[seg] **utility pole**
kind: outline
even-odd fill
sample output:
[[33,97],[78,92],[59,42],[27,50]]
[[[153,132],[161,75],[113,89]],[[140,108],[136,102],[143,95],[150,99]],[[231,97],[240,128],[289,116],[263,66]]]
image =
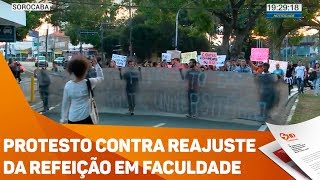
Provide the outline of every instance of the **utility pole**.
[[285,53],[286,57],[286,61],[288,61],[288,55],[287,51],[288,43],[288,36],[286,36],[286,55]]
[[101,40],[100,44],[101,42],[101,47],[102,59],[103,63],[105,61],[104,48],[104,32],[106,28],[107,24],[106,22],[101,22],[100,33],[101,33],[100,36]]
[[130,25],[130,39],[129,37],[130,41],[129,39],[130,43],[129,42],[130,46],[129,44],[130,57],[132,58],[132,53],[133,55],[132,48],[132,15],[131,10],[132,0],[129,0],[129,8],[130,20],[129,24],[130,22],[129,27]]
[[193,2],[194,1],[191,1],[187,3],[182,6],[178,11],[176,15],[176,25],[175,40],[175,50],[178,50],[178,33],[179,19],[179,15],[181,10]]
[[318,55],[320,55],[320,27],[318,30],[318,37],[319,35],[318,40]]
[[46,40],[45,44],[46,52],[46,60],[49,61],[48,56],[48,36],[49,26],[46,31]]

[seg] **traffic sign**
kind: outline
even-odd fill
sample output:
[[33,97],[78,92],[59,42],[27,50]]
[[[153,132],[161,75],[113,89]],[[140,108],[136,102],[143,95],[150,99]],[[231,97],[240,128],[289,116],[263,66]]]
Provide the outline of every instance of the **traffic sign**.
[[0,42],[15,42],[16,40],[16,28],[14,26],[10,26],[0,25]]
[[33,42],[33,46],[41,46],[41,43],[39,43]]
[[38,31],[30,30],[28,33],[29,36],[37,38],[39,37],[39,32]]

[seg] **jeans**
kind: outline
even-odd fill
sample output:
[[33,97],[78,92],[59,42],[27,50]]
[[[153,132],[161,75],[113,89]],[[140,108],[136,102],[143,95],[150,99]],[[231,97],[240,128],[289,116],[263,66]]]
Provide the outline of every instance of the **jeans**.
[[48,103],[49,90],[49,86],[39,86],[39,88],[40,96],[43,102],[43,107],[45,111],[48,110],[49,110]]
[[188,105],[189,107],[188,112],[190,116],[194,116],[197,114],[197,110],[198,100],[199,102],[198,97],[199,95],[197,91],[191,90],[189,90],[188,93]]
[[129,111],[132,112],[134,112],[135,106],[135,92],[128,91],[126,92],[127,94],[127,99],[129,107]]
[[319,88],[320,78],[318,78],[313,81],[314,89],[314,93],[315,95],[319,95]]
[[298,92],[300,95],[303,91],[304,85],[304,80],[303,82],[302,78],[297,78],[297,82]]

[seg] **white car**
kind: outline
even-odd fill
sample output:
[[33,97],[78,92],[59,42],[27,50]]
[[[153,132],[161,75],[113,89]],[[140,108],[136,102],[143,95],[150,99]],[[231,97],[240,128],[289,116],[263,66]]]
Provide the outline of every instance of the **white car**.
[[63,57],[59,57],[57,58],[52,62],[60,66],[62,66],[64,64],[65,58]]
[[35,65],[37,67],[48,67],[48,62],[46,60],[45,56],[38,56],[36,60]]

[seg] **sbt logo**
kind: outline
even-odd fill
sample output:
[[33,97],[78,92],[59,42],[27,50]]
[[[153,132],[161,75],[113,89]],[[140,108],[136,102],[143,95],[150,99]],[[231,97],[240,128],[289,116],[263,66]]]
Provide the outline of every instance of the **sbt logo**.
[[285,140],[288,141],[296,140],[296,135],[293,133],[288,134],[282,133],[280,133],[280,137]]

